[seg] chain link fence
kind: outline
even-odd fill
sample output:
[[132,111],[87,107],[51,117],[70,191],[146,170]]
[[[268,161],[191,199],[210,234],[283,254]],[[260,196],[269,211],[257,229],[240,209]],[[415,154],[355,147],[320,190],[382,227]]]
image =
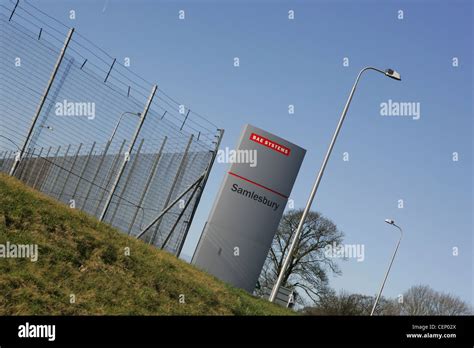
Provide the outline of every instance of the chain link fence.
[[30,186],[69,205],[93,215],[126,233],[179,255],[223,133],[212,123],[172,98],[160,89],[134,73],[91,42],[38,8],[25,1],[5,1],[0,4],[0,120],[0,171],[12,174]]

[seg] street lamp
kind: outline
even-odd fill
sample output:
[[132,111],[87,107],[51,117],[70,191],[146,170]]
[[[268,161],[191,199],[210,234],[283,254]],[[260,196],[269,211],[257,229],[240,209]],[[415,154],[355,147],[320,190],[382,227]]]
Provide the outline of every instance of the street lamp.
[[346,103],[335,131],[315,182],[314,184],[307,203],[292,241],[287,255],[283,264],[277,280],[273,288],[269,298],[269,302],[273,302],[282,284],[285,273],[292,259],[293,253],[299,239],[305,219],[308,213],[318,188],[326,166],[334,145],[347,113],[348,109],[362,73],[368,70],[373,70],[393,79],[401,81],[400,74],[392,69],[386,69],[385,71],[372,67],[364,67],[359,73],[355,81]]
[[51,131],[52,131],[54,130],[52,126],[46,125],[41,125],[38,127],[47,129]]
[[115,126],[111,135],[109,138],[108,143],[111,143],[113,138],[114,137],[117,130],[123,118],[126,114],[134,115],[140,117],[141,115],[141,113],[137,112],[129,112],[127,111],[122,113],[118,121]]
[[385,222],[399,229],[400,233],[400,237],[397,244],[390,263],[382,284],[378,294],[371,312],[370,316],[372,316],[376,308],[378,302],[383,290],[386,281],[392,265],[397,252],[402,238],[403,236],[403,232],[401,228],[397,225],[395,224],[394,220],[388,219],[386,219]]

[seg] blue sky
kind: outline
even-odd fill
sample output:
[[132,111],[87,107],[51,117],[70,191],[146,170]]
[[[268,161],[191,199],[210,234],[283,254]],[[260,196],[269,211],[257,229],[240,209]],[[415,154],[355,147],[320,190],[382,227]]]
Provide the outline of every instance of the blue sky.
[[[427,284],[437,290],[449,292],[473,303],[473,180],[473,135],[472,3],[468,1],[146,1],[117,0],[101,1],[31,1],[36,6],[70,26],[120,60],[130,56],[132,69],[226,130],[222,146],[233,147],[244,124],[249,123],[274,133],[307,149],[307,154],[291,195],[297,209],[303,207],[355,77],[362,66],[371,65],[382,68],[392,67],[402,74],[402,83],[369,71],[361,80],[312,208],[333,220],[346,235],[345,243],[365,244],[365,260],[359,263],[354,259],[339,263],[344,275],[329,279],[334,289],[373,295],[377,291],[398,237],[397,231],[383,222],[386,217],[394,218],[406,232],[383,294],[394,297],[416,284]],[[228,164],[215,164],[184,250],[185,254],[192,254]],[[407,117],[385,117],[380,115],[380,104],[389,101],[420,103],[421,118],[417,120]],[[177,12],[182,9],[186,11],[186,20],[179,20]],[[233,57],[240,57],[240,68],[233,67]],[[68,16],[71,9],[76,10],[76,20],[70,20]],[[295,10],[295,20],[288,20],[289,9]],[[288,114],[288,104],[295,105],[295,114]],[[452,161],[452,152],[459,152],[459,162]],[[459,67],[452,67],[453,56],[459,59]],[[399,198],[404,200],[404,209],[397,208]],[[343,57],[349,58],[349,67],[343,67]],[[349,152],[349,161],[343,161],[343,152]],[[453,247],[459,248],[459,256],[453,256]],[[398,10],[403,10],[404,19],[398,19]]]

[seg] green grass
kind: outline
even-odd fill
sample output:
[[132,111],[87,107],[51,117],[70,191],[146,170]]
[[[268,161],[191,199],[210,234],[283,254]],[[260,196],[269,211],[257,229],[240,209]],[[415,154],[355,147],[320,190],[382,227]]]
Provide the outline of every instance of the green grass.
[[[38,262],[33,262],[29,259],[11,258],[0,258],[0,315],[292,315],[292,311],[254,297],[244,291],[230,286],[167,253],[132,238],[78,210],[72,209],[26,186],[16,179],[0,174],[0,244],[38,244],[39,250]],[[75,303],[70,303],[71,295],[75,295]],[[124,255],[127,247],[130,251],[130,256]]]

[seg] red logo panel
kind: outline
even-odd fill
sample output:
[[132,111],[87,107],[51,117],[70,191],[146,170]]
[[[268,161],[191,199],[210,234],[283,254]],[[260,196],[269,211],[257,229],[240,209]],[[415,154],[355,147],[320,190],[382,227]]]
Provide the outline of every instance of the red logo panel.
[[282,154],[288,156],[290,155],[290,149],[273,141],[266,138],[255,133],[250,134],[250,140],[251,140],[269,148]]

